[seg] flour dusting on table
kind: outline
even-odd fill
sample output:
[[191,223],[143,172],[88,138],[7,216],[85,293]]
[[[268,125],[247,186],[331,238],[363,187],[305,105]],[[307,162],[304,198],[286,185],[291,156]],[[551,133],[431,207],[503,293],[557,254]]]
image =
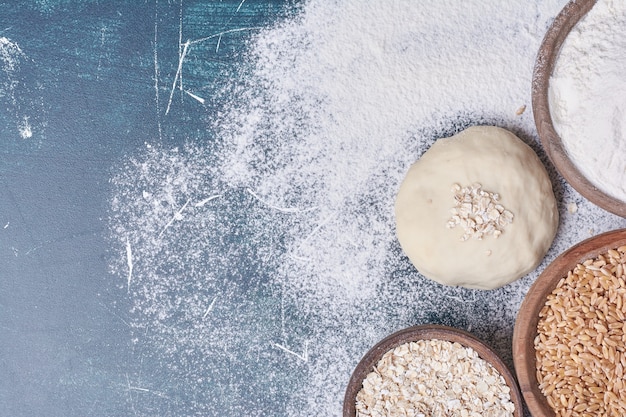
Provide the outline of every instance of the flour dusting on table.
[[0,35],[0,116],[12,125],[11,127],[15,133],[13,136],[17,136],[22,139],[30,139],[33,135],[33,127],[34,123],[32,119],[39,119],[35,116],[24,113],[27,110],[31,110],[32,105],[27,104],[27,100],[20,96],[23,94],[30,94],[28,82],[30,81],[23,74],[23,69],[29,61],[27,56],[17,42]]
[[[121,163],[112,176],[110,231],[117,258],[111,265],[131,303],[130,323],[138,358],[160,364],[163,373],[150,379],[139,367],[130,376],[163,396],[134,398],[134,411],[145,416],[156,408],[178,415],[341,415],[341,402],[350,373],[363,354],[382,337],[407,326],[424,323],[446,324],[469,330],[492,345],[509,363],[512,328],[519,304],[537,272],[498,290],[486,292],[441,286],[421,277],[401,252],[395,237],[393,208],[396,192],[407,168],[436,140],[474,124],[494,124],[513,130],[538,151],[531,113],[518,110],[529,103],[532,69],[541,38],[565,1],[555,0],[535,4],[479,0],[459,4],[454,1],[394,1],[378,7],[367,1],[307,1],[296,16],[261,32],[251,40],[240,74],[217,93],[229,101],[207,128],[213,141],[187,137],[189,144],[175,149],[151,143]],[[558,253],[589,234],[625,225],[623,221],[594,207],[560,181],[551,168],[562,218],[560,233],[540,270]],[[576,203],[578,211],[567,213],[566,203]]]

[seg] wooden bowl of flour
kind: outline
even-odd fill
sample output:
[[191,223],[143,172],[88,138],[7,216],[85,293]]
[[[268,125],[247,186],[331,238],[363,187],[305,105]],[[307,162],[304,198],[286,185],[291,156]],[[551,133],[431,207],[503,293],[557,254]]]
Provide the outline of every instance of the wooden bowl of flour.
[[[532,87],[532,102],[534,119],[540,139],[550,159],[558,171],[573,188],[590,201],[600,207],[619,216],[626,217],[626,204],[618,199],[608,195],[597,187],[586,177],[581,172],[569,157],[562,140],[557,132],[551,115],[549,95],[550,80],[558,60],[562,45],[571,31],[584,16],[593,8],[598,0],[571,0],[562,10],[555,19],[544,38],[537,56],[534,71]],[[607,157],[610,153],[612,149],[607,149]],[[601,142],[598,146],[602,146]]]

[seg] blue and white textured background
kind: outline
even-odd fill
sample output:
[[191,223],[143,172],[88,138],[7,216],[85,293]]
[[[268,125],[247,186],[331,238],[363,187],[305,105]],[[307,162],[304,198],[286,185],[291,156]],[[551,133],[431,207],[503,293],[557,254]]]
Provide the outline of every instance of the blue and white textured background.
[[[0,416],[142,416],[339,415],[344,387],[354,366],[370,346],[389,333],[413,324],[441,323],[469,330],[490,344],[511,364],[511,334],[518,306],[535,276],[562,250],[595,233],[626,226],[626,222],[591,205],[564,183],[546,159],[535,134],[531,112],[517,113],[529,101],[532,66],[542,35],[566,1],[556,0],[520,4],[475,0],[460,6],[458,2],[270,1],[117,1],[43,0],[0,4]],[[393,200],[405,170],[433,141],[470,125],[490,123],[511,129],[538,152],[552,177],[562,220],[555,244],[537,271],[502,289],[487,292],[443,287],[422,278],[404,257],[394,237]]]

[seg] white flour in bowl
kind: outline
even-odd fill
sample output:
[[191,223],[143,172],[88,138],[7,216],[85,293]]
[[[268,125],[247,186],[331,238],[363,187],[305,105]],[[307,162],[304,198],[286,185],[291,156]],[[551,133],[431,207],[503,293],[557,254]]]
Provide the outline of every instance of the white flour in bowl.
[[613,197],[626,202],[626,2],[619,0],[599,0],[588,13],[573,29],[564,42],[556,62],[550,82],[549,95],[550,109],[555,127],[570,158],[581,172],[592,184]]

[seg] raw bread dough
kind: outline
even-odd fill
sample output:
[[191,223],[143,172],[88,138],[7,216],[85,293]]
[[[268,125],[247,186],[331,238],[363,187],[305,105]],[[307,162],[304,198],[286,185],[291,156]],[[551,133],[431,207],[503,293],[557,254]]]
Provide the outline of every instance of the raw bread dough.
[[[395,205],[397,234],[401,246],[417,269],[425,276],[442,284],[481,289],[493,289],[509,283],[525,275],[538,265],[553,241],[558,224],[558,211],[550,180],[544,167],[533,150],[512,133],[504,129],[491,126],[469,127],[455,136],[438,140],[409,170],[400,188]],[[473,238],[463,241],[464,228],[460,226],[450,228],[446,226],[452,215],[450,210],[455,206],[454,194],[451,190],[455,183],[464,187],[480,183],[483,190],[499,194],[499,203],[515,215],[512,223],[505,225],[499,237],[485,236],[480,240]]]

